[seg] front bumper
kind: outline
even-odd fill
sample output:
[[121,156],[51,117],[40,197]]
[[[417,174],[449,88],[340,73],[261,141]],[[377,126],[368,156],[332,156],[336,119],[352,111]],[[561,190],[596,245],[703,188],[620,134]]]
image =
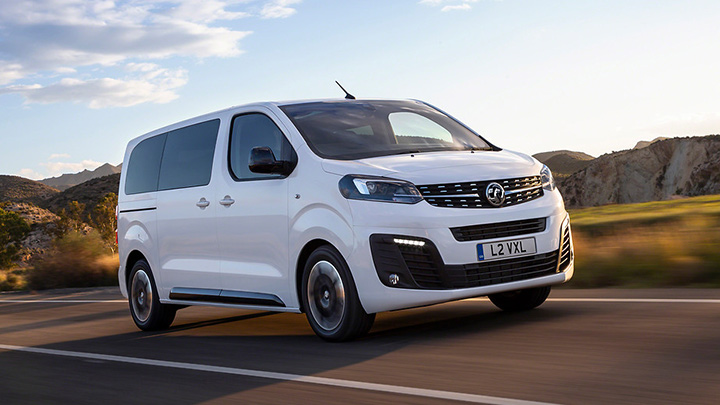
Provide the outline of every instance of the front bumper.
[[[554,198],[541,198],[538,204],[532,203],[506,209],[476,211],[471,214],[466,210],[439,209],[452,215],[442,217],[438,215],[438,207],[404,206],[405,212],[396,214],[407,218],[409,209],[417,211],[420,218],[426,217],[429,227],[394,227],[355,223],[355,249],[348,259],[363,307],[369,313],[413,307],[528,288],[560,284],[570,280],[574,271],[574,263],[572,239],[568,216],[562,205]],[[522,220],[530,218],[544,218],[544,230],[506,237],[460,241],[450,229],[475,224],[490,225],[500,222]],[[529,237],[535,238],[536,253],[505,259],[477,261],[477,244]],[[426,242],[422,247],[396,243],[395,238]],[[389,204],[385,211],[397,209],[394,204]],[[434,218],[427,217],[429,211],[434,211]],[[353,207],[353,218],[359,210]],[[460,215],[474,215],[470,219]],[[390,225],[396,225],[391,221],[384,221]]]

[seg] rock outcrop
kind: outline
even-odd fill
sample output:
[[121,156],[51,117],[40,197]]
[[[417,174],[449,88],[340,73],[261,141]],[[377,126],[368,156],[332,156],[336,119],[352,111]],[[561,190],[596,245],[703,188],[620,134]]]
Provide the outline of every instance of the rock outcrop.
[[601,156],[591,162],[589,166],[573,174],[560,182],[559,186],[569,207],[595,206],[614,203],[631,203],[671,199],[677,196],[691,196],[720,193],[720,134],[701,137],[674,138],[656,141],[643,148],[623,151]]

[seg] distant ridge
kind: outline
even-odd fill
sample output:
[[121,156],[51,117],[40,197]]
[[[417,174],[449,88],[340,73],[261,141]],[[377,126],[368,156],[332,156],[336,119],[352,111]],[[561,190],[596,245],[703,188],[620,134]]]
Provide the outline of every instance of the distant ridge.
[[641,149],[647,147],[656,142],[668,139],[670,139],[671,138],[663,137],[658,137],[650,141],[639,141],[635,146],[633,149]]
[[110,175],[92,179],[78,185],[69,188],[61,192],[55,194],[43,201],[38,205],[53,212],[58,213],[61,209],[66,208],[71,201],[77,201],[82,204],[86,204],[86,210],[91,210],[103,197],[109,193],[118,194],[120,174],[116,173]]
[[120,165],[115,167],[107,162],[96,169],[92,171],[86,169],[81,172],[73,174],[64,174],[58,177],[54,177],[41,180],[39,182],[62,191],[95,178],[102,177],[113,174],[120,173],[121,169]]
[[557,151],[544,152],[533,155],[533,157],[548,166],[555,176],[562,177],[566,177],[577,171],[587,167],[594,158],[594,157],[586,153],[566,150],[561,150]]

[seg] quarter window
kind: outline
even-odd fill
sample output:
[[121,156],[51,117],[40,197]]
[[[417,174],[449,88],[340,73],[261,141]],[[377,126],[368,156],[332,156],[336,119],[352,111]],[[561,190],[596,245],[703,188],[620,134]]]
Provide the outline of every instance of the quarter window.
[[158,180],[163,150],[165,143],[167,134],[162,134],[144,140],[137,144],[131,153],[127,167],[127,172],[125,182],[125,193],[129,195],[157,191]]
[[294,151],[282,132],[274,122],[266,115],[259,113],[251,113],[235,117],[232,124],[232,130],[230,140],[230,154],[229,159],[231,174],[238,180],[245,180],[279,178],[284,177],[276,174],[264,174],[251,172],[249,168],[249,160],[252,149],[256,147],[269,147],[277,160],[294,161],[296,156]]

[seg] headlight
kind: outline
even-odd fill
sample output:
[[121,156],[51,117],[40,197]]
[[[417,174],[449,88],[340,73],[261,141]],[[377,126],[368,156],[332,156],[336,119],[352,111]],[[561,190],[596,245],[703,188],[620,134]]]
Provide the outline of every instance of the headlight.
[[551,170],[544,164],[540,173],[542,185],[545,190],[549,191],[553,191],[555,188],[555,184],[553,176]]
[[350,199],[411,204],[415,204],[423,200],[422,195],[412,183],[400,180],[381,177],[350,175],[346,175],[339,181],[339,188],[342,195],[346,198]]

